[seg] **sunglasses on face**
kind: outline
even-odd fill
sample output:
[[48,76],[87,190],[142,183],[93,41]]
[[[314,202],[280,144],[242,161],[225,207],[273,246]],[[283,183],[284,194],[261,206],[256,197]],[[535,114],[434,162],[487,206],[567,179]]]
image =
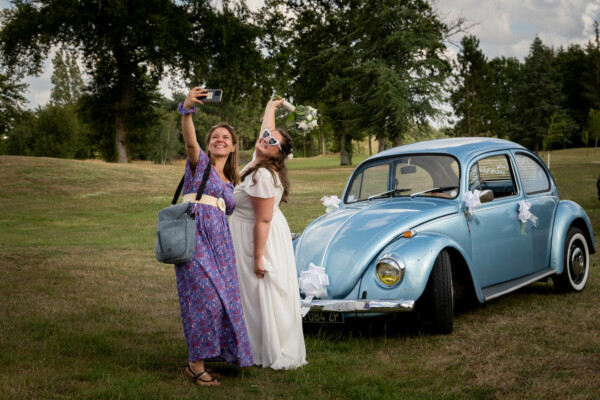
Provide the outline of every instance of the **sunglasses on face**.
[[282,150],[279,140],[273,137],[268,129],[264,129],[261,136],[264,140],[264,138],[269,138],[268,143],[268,145],[273,146],[278,146],[281,152]]

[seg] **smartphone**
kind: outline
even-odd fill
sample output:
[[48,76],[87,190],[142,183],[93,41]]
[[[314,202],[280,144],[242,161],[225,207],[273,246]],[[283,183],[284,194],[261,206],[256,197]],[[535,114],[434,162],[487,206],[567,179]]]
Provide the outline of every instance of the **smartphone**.
[[216,103],[221,102],[223,91],[220,89],[206,89],[207,93],[203,95],[196,98],[204,103]]

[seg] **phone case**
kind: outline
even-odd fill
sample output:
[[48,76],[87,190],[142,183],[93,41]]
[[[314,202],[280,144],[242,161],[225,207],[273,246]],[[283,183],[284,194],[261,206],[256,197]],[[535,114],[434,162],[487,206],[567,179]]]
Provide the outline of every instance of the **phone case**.
[[197,99],[201,101],[204,103],[214,103],[221,102],[223,91],[220,89],[208,89],[208,91],[205,96],[201,96]]

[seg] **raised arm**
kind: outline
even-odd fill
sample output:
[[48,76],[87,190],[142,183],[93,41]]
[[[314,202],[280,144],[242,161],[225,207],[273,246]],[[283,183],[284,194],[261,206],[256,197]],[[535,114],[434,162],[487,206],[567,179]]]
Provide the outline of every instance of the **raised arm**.
[[265,110],[264,116],[263,118],[260,132],[262,133],[265,128],[267,128],[270,130],[276,130],[275,117],[275,110],[280,107],[284,101],[284,98],[279,100],[270,100],[267,104]]
[[[200,146],[196,137],[196,133],[191,113],[183,114],[182,112],[182,130],[186,151],[186,153],[193,171],[196,166],[200,153]],[[195,87],[190,90],[182,106],[184,109],[189,110],[197,104],[202,105],[202,101],[198,100],[199,95],[206,93],[206,89],[202,89],[198,87]]]

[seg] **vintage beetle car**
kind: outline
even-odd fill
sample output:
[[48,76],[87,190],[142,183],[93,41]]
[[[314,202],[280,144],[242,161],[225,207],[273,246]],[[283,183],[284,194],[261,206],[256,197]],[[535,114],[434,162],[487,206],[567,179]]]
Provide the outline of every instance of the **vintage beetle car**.
[[455,301],[471,297],[483,303],[534,282],[551,277],[557,289],[578,292],[585,288],[590,266],[589,255],[595,252],[593,233],[590,221],[582,207],[572,201],[560,200],[556,185],[544,163],[533,153],[522,146],[505,140],[486,138],[452,138],[409,144],[381,152],[360,164],[351,175],[344,191],[339,208],[316,219],[293,241],[299,277],[312,264],[324,268],[329,280],[326,295],[303,304],[311,310],[305,318],[326,322],[350,317],[417,310],[424,314],[434,333],[452,332]]

